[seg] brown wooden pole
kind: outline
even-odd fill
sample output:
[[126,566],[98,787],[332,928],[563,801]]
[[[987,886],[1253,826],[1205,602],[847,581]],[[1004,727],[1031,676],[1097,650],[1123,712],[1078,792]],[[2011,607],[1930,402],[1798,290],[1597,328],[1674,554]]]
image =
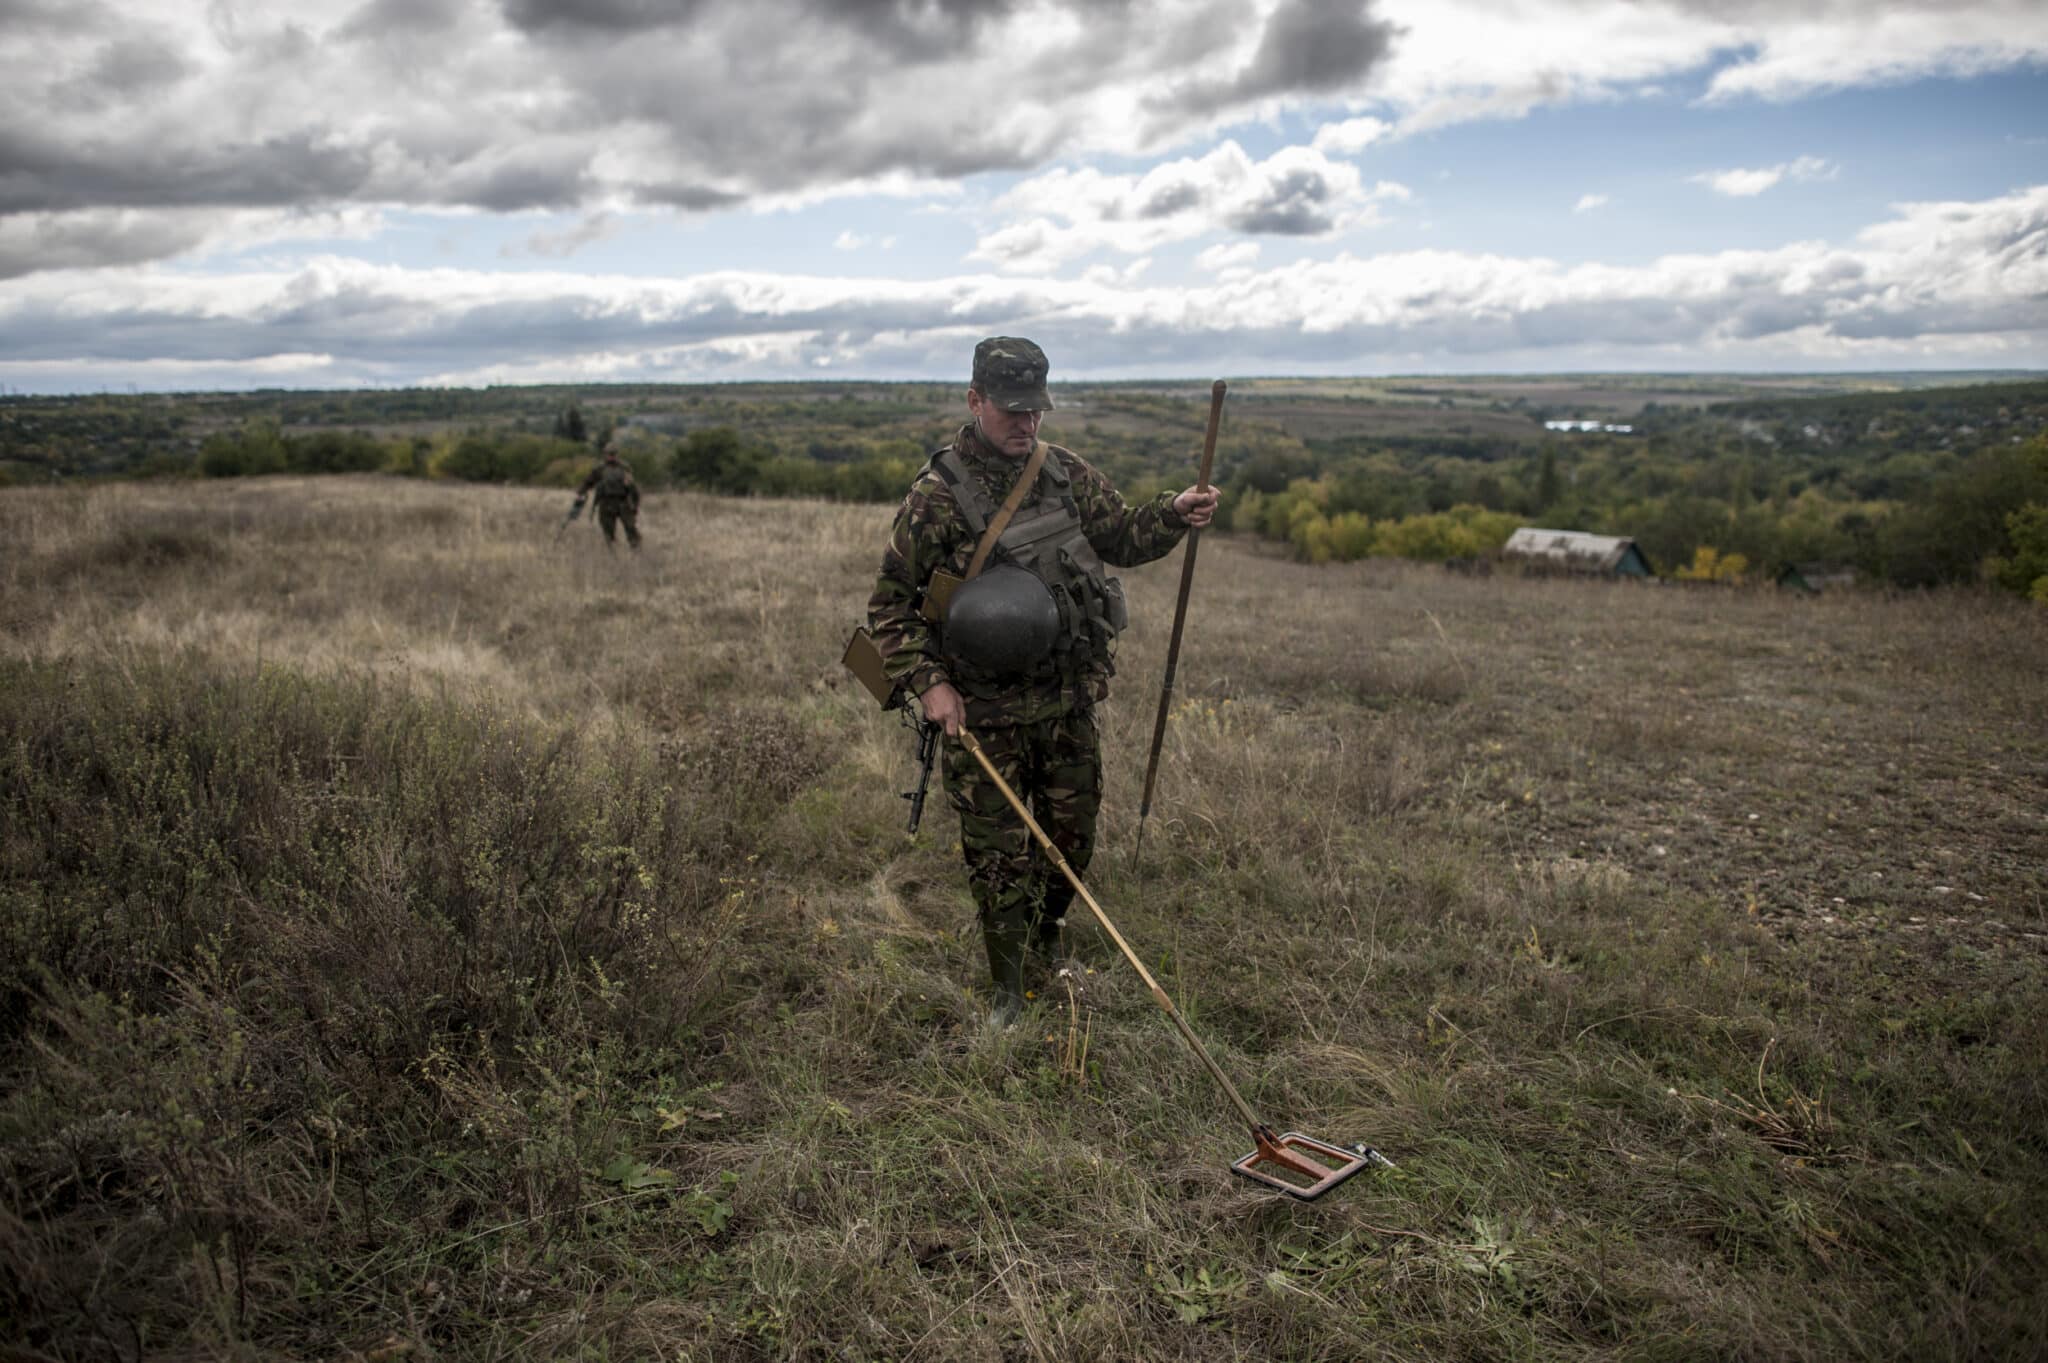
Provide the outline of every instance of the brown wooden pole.
[[[1140,816],[1133,860],[1141,861],[1143,834],[1153,795],[1158,763],[1171,702],[1200,536],[1200,529],[1190,529],[1186,541],[1181,578],[1158,709],[1155,718],[1141,801]],[[1209,486],[1226,388],[1225,380],[1217,379],[1212,386],[1211,402],[1198,477],[1197,489],[1206,490]]]

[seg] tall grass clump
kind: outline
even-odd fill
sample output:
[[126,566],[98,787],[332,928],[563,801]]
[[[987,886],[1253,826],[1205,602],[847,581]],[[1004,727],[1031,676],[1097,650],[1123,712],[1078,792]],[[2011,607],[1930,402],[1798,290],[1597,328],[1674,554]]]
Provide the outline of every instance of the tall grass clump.
[[[475,706],[395,694],[361,676],[314,680],[279,669],[224,670],[185,655],[90,667],[8,663],[0,680],[0,806],[8,830],[0,846],[0,1035],[12,1072],[0,1110],[0,1185],[10,1212],[0,1232],[0,1315],[30,1326],[29,1346],[68,1357],[119,1357],[261,1337],[313,1347],[345,1339],[357,1314],[393,1319],[420,1308],[418,1245],[509,1218],[542,1240],[583,1233],[588,1178],[627,1145],[613,1101],[622,1084],[682,1094],[752,992],[739,989],[768,940],[749,930],[732,891],[752,856],[728,782],[609,734],[584,737]],[[495,1285],[449,1279],[434,1306],[454,1320]]]

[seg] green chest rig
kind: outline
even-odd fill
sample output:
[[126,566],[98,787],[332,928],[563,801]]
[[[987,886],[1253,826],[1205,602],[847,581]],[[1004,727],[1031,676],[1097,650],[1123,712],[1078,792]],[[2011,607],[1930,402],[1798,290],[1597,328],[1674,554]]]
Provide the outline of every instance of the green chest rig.
[[[1057,606],[1060,622],[1053,649],[1035,679],[1079,682],[1092,675],[1110,675],[1114,640],[1128,623],[1123,585],[1109,573],[1088,538],[1072,492],[1070,474],[1049,451],[1039,471],[1035,499],[1019,506],[997,540],[988,560],[1011,563],[1031,573],[1044,584]],[[951,446],[932,455],[932,468],[953,492],[954,500],[978,543],[998,510]],[[989,684],[999,679],[968,676],[964,682]]]
[[600,476],[596,489],[596,499],[600,505],[619,506],[630,500],[631,492],[631,473],[622,461],[615,462],[607,461],[600,465]]

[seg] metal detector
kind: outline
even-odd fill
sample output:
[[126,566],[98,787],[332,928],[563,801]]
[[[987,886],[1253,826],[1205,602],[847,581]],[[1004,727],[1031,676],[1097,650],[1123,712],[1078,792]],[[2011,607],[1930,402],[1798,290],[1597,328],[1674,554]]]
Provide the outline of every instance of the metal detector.
[[1175,1025],[1183,1039],[1224,1090],[1234,1107],[1249,1126],[1256,1148],[1231,1165],[1233,1172],[1302,1201],[1314,1201],[1368,1167],[1396,1167],[1385,1157],[1367,1145],[1340,1146],[1295,1132],[1279,1133],[1259,1119],[1161,987],[969,731],[959,731],[960,742],[981,766],[1150,990],[1155,1001]]

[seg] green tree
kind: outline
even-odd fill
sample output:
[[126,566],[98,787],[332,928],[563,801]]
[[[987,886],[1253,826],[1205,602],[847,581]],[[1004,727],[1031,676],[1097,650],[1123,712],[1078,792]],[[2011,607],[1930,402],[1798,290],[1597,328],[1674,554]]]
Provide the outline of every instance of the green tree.
[[674,479],[683,485],[726,494],[743,495],[755,491],[761,468],[773,452],[757,442],[749,440],[732,426],[716,426],[693,431],[678,445],[671,464]]
[[509,474],[497,443],[480,433],[471,432],[441,454],[432,470],[437,476],[479,482],[507,481]]
[[1542,451],[1535,494],[1534,513],[1541,515],[1557,505],[1562,495],[1562,482],[1558,466],[1556,448],[1547,444]]
[[282,472],[288,467],[286,452],[276,424],[268,421],[251,421],[235,432],[218,432],[202,441],[197,462],[200,473],[210,477],[251,476]]
[[302,437],[287,439],[283,442],[289,467],[296,472],[315,473],[367,472],[380,468],[386,462],[386,451],[376,439],[362,432],[321,431]]
[[2011,513],[2006,523],[2011,544],[2010,554],[1999,561],[1996,576],[2002,586],[2048,605],[2048,503],[2030,503]]
[[1927,501],[1909,506],[1887,518],[1879,533],[1886,577],[1899,586],[1927,586],[1974,581],[1987,560],[2003,560],[2012,552],[2008,519],[2031,503],[2048,503],[2048,436],[2023,445],[1984,451],[1936,483]]

